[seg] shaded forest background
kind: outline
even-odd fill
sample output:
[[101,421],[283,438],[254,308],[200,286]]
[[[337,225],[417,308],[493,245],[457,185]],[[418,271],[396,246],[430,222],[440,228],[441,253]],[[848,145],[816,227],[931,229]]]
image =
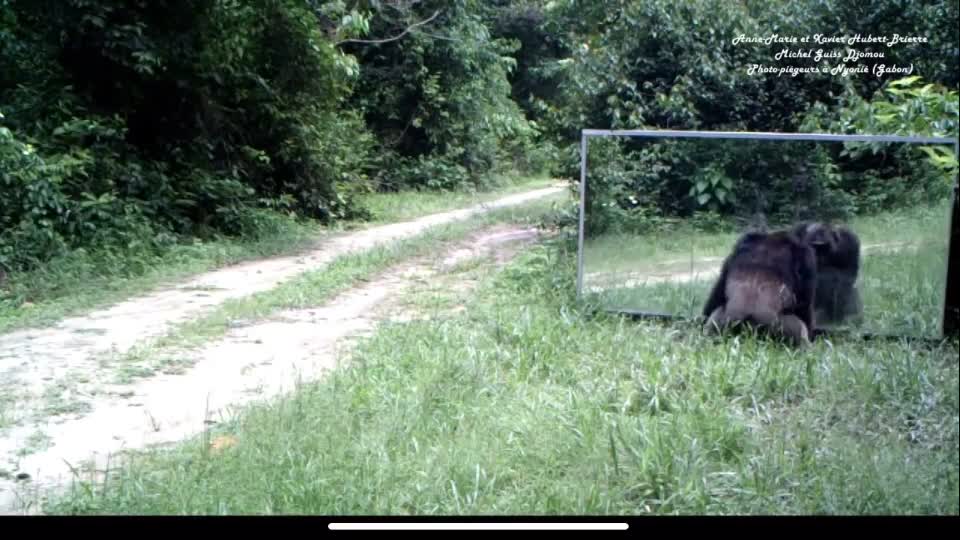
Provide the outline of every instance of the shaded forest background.
[[[160,253],[176,244],[220,235],[254,237],[271,232],[293,217],[329,222],[370,217],[356,195],[367,191],[483,189],[514,176],[542,174],[577,177],[579,131],[584,128],[652,128],[771,131],[887,132],[957,135],[958,2],[806,0],[768,1],[437,0],[351,1],[285,0],[0,0],[0,274],[29,271],[77,249],[122,257]],[[786,156],[779,148],[719,145],[707,153],[681,142],[651,144],[615,143],[591,146],[591,227],[645,229],[669,219],[693,219],[708,224],[812,204],[839,216],[943,198],[956,165],[952,152],[927,148],[919,167],[915,148],[892,146],[819,147],[812,155]],[[917,35],[930,42],[893,47],[863,46],[861,50],[884,50],[887,64],[913,65],[916,77],[747,74],[750,63],[772,64],[773,46],[732,44],[735,35],[807,35],[815,32],[830,35]]]

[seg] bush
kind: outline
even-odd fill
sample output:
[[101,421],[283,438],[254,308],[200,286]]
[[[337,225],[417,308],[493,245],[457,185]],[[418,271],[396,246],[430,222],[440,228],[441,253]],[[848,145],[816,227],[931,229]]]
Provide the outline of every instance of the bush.
[[[363,69],[352,102],[364,112],[367,125],[378,137],[381,154],[400,164],[397,170],[386,171],[376,178],[382,189],[419,188],[442,189],[478,188],[486,186],[498,172],[512,169],[519,150],[533,140],[535,133],[512,98],[507,74],[515,63],[510,56],[516,49],[516,43],[492,38],[483,18],[487,5],[479,0],[460,0],[456,2],[429,0],[405,8],[383,5],[373,10],[370,16],[370,33],[379,36],[397,36],[407,31],[402,39],[381,43],[346,43],[345,50],[356,56]],[[406,30],[417,23],[425,23],[412,30]]]
[[[862,34],[863,24],[897,33],[926,36],[931,42],[924,47],[884,48],[890,63],[906,65],[914,62],[951,88],[957,87],[957,67],[942,62],[956,54],[956,1],[904,7],[900,1],[872,0],[862,5],[836,1],[800,0],[785,3],[657,0],[624,3],[614,11],[601,2],[550,2],[538,26],[517,24],[519,36],[545,29],[563,43],[528,73],[562,79],[555,93],[537,90],[529,108],[561,151],[555,174],[578,179],[580,130],[589,128],[796,132],[807,128],[808,111],[834,111],[873,93],[882,82],[875,77],[840,78],[821,73],[784,77],[746,73],[749,64],[773,64],[773,46],[732,45],[736,35],[805,35],[812,27],[829,36]],[[856,212],[872,212],[897,203],[908,204],[935,199],[945,183],[936,173],[909,155],[890,150],[867,157],[849,146],[845,154],[834,148],[800,147],[789,143],[709,145],[686,141],[626,142],[619,156],[594,155],[595,140],[591,142],[590,175],[593,195],[599,198],[589,215],[592,230],[605,230],[618,222],[629,228],[649,222],[650,214],[685,218],[704,211],[739,220],[760,214],[772,221],[803,218],[805,208],[818,208],[819,217],[845,218]],[[916,121],[935,126],[956,117],[956,107],[928,95],[913,95],[908,104],[862,110],[874,123],[912,111],[923,111]],[[940,153],[931,158],[949,168],[950,154]],[[534,89],[536,77],[527,75],[523,83]]]
[[317,8],[294,0],[261,0],[246,3],[198,0],[129,3],[121,0],[4,1],[0,10],[0,103],[6,103],[6,126],[0,138],[0,170],[3,193],[0,208],[0,264],[10,269],[28,269],[67,249],[83,247],[117,248],[132,239],[165,235],[260,234],[265,214],[256,208],[271,208],[325,221],[361,216],[350,195],[337,193],[338,187],[366,181],[373,140],[358,113],[343,109],[357,66],[326,37]]

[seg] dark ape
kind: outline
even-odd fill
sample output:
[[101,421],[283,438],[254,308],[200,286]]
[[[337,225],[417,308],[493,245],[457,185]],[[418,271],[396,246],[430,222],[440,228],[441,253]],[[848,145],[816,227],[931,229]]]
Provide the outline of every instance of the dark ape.
[[815,303],[816,317],[820,323],[836,324],[845,321],[848,317],[859,318],[863,313],[863,304],[856,284],[860,266],[860,241],[856,234],[847,227],[830,225],[819,223],[801,223],[794,227],[793,232],[806,243],[812,246],[816,254],[817,264],[817,283]]
[[772,233],[750,232],[742,235],[724,262],[719,276],[704,307],[703,316],[707,318],[705,331],[714,332],[732,323],[743,322],[789,338],[795,345],[802,346],[809,344],[814,327],[814,302],[816,283],[816,260],[814,249],[791,231],[781,231]]

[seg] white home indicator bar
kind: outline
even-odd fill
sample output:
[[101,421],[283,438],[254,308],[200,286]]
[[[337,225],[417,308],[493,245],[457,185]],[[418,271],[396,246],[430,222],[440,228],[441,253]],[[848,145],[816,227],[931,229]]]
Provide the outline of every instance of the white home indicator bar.
[[357,522],[347,522],[343,523],[332,523],[328,525],[329,530],[450,530],[628,530],[628,524],[620,522],[569,523],[557,522],[504,523],[430,522],[367,523]]

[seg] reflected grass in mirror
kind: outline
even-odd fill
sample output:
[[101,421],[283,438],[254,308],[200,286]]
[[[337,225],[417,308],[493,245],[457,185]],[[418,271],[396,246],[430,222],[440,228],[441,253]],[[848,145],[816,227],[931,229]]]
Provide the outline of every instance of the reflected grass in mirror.
[[[946,199],[941,204],[894,211],[872,216],[854,218],[847,223],[860,237],[862,248],[858,286],[864,305],[864,315],[859,324],[851,322],[829,327],[873,333],[924,337],[940,335],[948,246],[948,224],[952,202]],[[740,233],[703,234],[687,227],[681,230],[645,235],[610,234],[588,239],[584,245],[584,294],[605,309],[638,311],[689,317],[698,316],[725,257]]]

